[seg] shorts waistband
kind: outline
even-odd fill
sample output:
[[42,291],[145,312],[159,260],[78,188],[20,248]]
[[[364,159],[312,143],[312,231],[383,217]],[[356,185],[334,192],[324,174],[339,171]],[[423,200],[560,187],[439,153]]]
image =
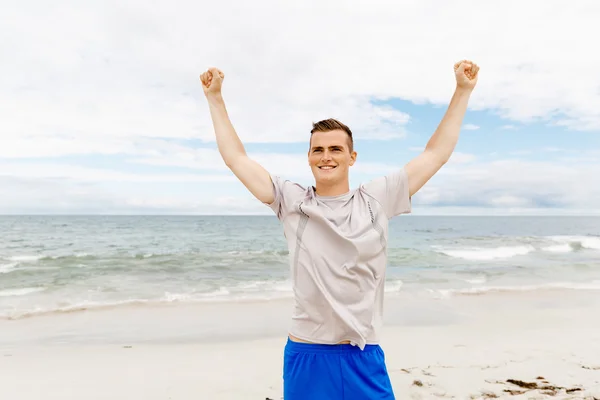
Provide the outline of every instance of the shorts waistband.
[[301,353],[330,353],[328,354],[337,353],[364,352],[369,352],[377,350],[380,346],[375,344],[367,344],[362,351],[360,347],[350,344],[329,344],[307,343],[293,341],[288,337],[285,348],[288,350]]

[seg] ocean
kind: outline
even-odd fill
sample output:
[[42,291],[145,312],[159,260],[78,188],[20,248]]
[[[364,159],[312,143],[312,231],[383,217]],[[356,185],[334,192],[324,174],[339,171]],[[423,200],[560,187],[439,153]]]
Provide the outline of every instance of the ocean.
[[[280,223],[274,216],[0,216],[0,319],[13,320],[82,310],[116,308],[127,306],[183,303],[238,302],[288,298],[292,296],[287,249]],[[386,281],[386,297],[402,293],[438,299],[503,292],[531,292],[555,288],[577,291],[600,291],[600,217],[517,217],[421,216],[407,215],[391,220]]]

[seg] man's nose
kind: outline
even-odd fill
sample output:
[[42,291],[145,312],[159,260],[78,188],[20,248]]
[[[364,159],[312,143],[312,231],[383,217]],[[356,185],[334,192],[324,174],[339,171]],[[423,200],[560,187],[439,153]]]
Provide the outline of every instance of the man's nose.
[[324,150],[322,154],[322,158],[323,160],[327,160],[331,159],[331,154],[328,150]]

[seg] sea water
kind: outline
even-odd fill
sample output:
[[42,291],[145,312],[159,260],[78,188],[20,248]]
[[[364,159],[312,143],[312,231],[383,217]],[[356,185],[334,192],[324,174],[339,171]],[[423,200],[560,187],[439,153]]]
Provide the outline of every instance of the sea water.
[[[281,225],[274,216],[0,216],[0,319],[12,320],[84,310],[155,304],[264,301],[288,298],[293,295],[290,278],[288,252]],[[386,278],[386,296],[407,293],[439,299],[458,296],[534,291],[556,288],[576,291],[600,291],[600,217],[516,217],[422,216],[406,215],[391,220]]]

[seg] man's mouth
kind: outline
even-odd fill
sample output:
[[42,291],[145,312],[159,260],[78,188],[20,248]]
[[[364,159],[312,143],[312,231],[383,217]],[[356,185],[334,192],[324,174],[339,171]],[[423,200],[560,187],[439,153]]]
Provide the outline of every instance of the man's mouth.
[[324,170],[331,170],[337,167],[338,166],[320,166],[317,168]]

